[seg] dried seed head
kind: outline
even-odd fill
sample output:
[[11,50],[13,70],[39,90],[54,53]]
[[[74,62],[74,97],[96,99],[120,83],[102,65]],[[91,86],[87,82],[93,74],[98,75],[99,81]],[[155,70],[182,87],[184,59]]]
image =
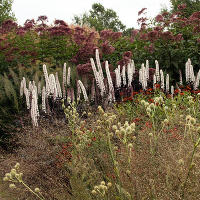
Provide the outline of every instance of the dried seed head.
[[144,105],[145,105],[145,100],[141,100],[141,104]]
[[181,165],[185,164],[184,163],[184,161],[185,160],[182,159],[178,160],[178,164]]
[[88,112],[88,116],[91,116],[91,112]]
[[39,188],[35,188],[35,192],[37,193],[41,191],[40,190]]
[[16,188],[15,184],[11,184],[10,183],[9,188],[14,189]]
[[108,188],[112,186],[112,183],[110,182],[108,182],[107,185]]
[[154,109],[155,107],[155,106],[152,102],[149,106],[149,108]]
[[103,181],[102,180],[101,185],[105,185],[105,181]]
[[100,188],[98,186],[94,186],[94,190],[98,190]]
[[149,133],[149,136],[152,137],[153,135],[153,133]]
[[124,127],[127,128],[129,125],[128,121],[125,121]]
[[191,124],[196,124],[196,119],[195,118],[191,118],[190,120]]
[[17,163],[16,164],[14,167],[15,169],[19,169],[20,165],[21,164]]
[[168,119],[164,119],[164,121],[162,121],[166,124],[170,122],[169,121]]
[[132,131],[132,129],[129,125],[126,129],[127,134],[130,134]]
[[151,112],[151,108],[149,107],[148,106],[146,110],[149,114]]
[[13,176],[17,175],[16,174],[16,169],[11,169],[10,175],[11,174]]
[[133,148],[133,144],[129,143],[128,146],[128,148],[132,149]]
[[121,133],[121,134],[125,134],[126,133],[125,129],[121,127],[120,129]]
[[97,194],[96,190],[92,190],[92,194],[95,195]]
[[186,116],[186,121],[190,121],[192,117],[189,115]]
[[113,125],[112,128],[115,132],[117,130],[117,126],[115,125]]
[[4,181],[9,181],[9,178],[8,177],[4,177],[3,180]]

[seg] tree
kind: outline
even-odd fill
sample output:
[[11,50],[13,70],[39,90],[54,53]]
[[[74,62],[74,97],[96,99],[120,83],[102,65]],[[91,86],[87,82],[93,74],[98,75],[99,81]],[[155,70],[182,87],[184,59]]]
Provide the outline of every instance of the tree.
[[125,28],[126,26],[122,24],[122,23],[114,10],[110,9],[105,9],[104,6],[99,3],[94,3],[91,10],[89,10],[89,13],[85,13],[80,16],[75,15],[73,20],[75,24],[83,25],[84,24],[88,25],[90,27],[94,27],[97,31],[101,31],[105,29],[111,29],[116,32],[125,30]]
[[183,13],[185,17],[188,17],[192,15],[192,13],[199,11],[200,11],[200,0],[170,0],[171,4],[171,12],[174,12],[182,10]]
[[12,11],[12,6],[13,0],[0,0],[0,25],[6,20],[10,19],[12,20],[16,20],[14,13]]

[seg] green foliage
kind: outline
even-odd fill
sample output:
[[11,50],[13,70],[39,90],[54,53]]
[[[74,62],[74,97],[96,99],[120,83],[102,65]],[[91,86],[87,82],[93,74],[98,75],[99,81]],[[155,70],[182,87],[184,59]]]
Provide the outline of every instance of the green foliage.
[[81,25],[85,24],[90,26],[88,27],[93,27],[98,31],[100,31],[106,29],[111,29],[116,32],[119,31],[121,31],[125,29],[125,27],[119,19],[116,12],[114,10],[110,9],[105,9],[104,6],[99,3],[95,3],[92,5],[92,9],[88,12],[90,13],[85,13],[81,16],[80,17],[76,15],[74,17],[73,21],[77,24]]
[[16,20],[16,19],[13,12],[12,11],[12,6],[13,0],[0,0],[0,25],[6,20],[10,19],[12,20]]
[[192,13],[196,12],[200,10],[200,1],[198,0],[170,0],[171,4],[171,12],[175,12],[180,11],[179,5],[181,5],[185,4],[186,6],[186,8],[184,10],[184,16],[187,17],[191,16],[192,14]]

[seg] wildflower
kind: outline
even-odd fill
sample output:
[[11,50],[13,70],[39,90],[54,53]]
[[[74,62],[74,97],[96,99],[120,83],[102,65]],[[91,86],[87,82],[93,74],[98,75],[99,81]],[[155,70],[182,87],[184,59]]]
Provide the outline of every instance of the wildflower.
[[152,102],[149,106],[149,108],[154,109],[155,107],[155,106]]
[[13,167],[16,169],[17,169],[21,166],[20,165],[19,163],[15,163],[17,164]]
[[100,188],[98,186],[94,186],[94,190],[98,190]]
[[190,120],[191,124],[195,124],[196,123],[196,119],[195,118],[191,118]]
[[96,190],[92,190],[92,194],[95,195],[97,194]]
[[132,129],[129,125],[126,129],[127,134],[130,134],[132,131]]
[[155,20],[158,22],[162,22],[164,20],[163,16],[159,14],[159,15],[156,16]]
[[149,136],[152,137],[153,135],[153,133],[149,133]]
[[118,147],[116,146],[113,148],[116,152],[118,149]]
[[37,193],[41,191],[40,190],[39,188],[35,188],[35,192]]
[[186,116],[186,121],[190,121],[192,117],[189,115]]
[[115,132],[117,130],[117,126],[115,125],[113,125],[112,128]]
[[168,110],[168,107],[166,106],[165,105],[164,110]]
[[122,134],[125,134],[126,133],[125,129],[121,127],[120,130]]
[[182,159],[178,160],[178,163],[181,165],[185,164],[184,163],[184,161],[185,160]]
[[91,116],[91,112],[90,113],[89,111],[88,116]]
[[9,188],[14,189],[16,188],[15,184],[11,184],[10,183]]
[[133,144],[129,143],[128,146],[128,148],[132,149],[133,148]]
[[127,120],[124,125],[124,126],[126,129],[129,125]]
[[133,121],[130,126],[134,132],[135,129],[135,123]]
[[150,107],[149,107],[145,110],[149,113],[152,111]]
[[102,180],[101,185],[105,185],[105,181],[103,181]]
[[145,104],[145,100],[141,100],[141,104],[144,105]]
[[112,183],[110,182],[107,183],[108,188],[112,186]]
[[169,123],[169,121],[170,120],[166,119],[163,121],[165,124]]
[[4,177],[3,180],[4,181],[9,181],[9,178],[8,177]]

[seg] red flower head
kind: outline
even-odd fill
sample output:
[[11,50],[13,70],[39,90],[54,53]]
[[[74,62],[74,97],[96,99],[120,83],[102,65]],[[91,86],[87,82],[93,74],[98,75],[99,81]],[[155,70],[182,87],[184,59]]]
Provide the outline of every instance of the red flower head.
[[105,41],[102,45],[102,52],[105,54],[112,54],[115,50],[115,48],[111,45],[110,45],[108,41]]
[[140,30],[134,29],[136,30],[132,30],[131,35],[133,39],[138,35],[139,31]]
[[142,14],[147,8],[143,8],[138,12],[138,16]]
[[156,40],[158,37],[158,31],[154,31],[156,30],[149,32],[148,35],[148,39],[152,41]]
[[181,42],[179,41],[183,40],[182,34],[177,34],[174,38],[174,40],[177,42]]
[[156,22],[163,22],[164,19],[162,15],[161,16],[160,14],[155,17]]
[[185,9],[187,6],[186,4],[180,4],[179,6],[178,4],[178,9],[181,10]]
[[166,31],[162,33],[162,36],[164,40],[169,40],[174,38],[172,32],[168,31]]

